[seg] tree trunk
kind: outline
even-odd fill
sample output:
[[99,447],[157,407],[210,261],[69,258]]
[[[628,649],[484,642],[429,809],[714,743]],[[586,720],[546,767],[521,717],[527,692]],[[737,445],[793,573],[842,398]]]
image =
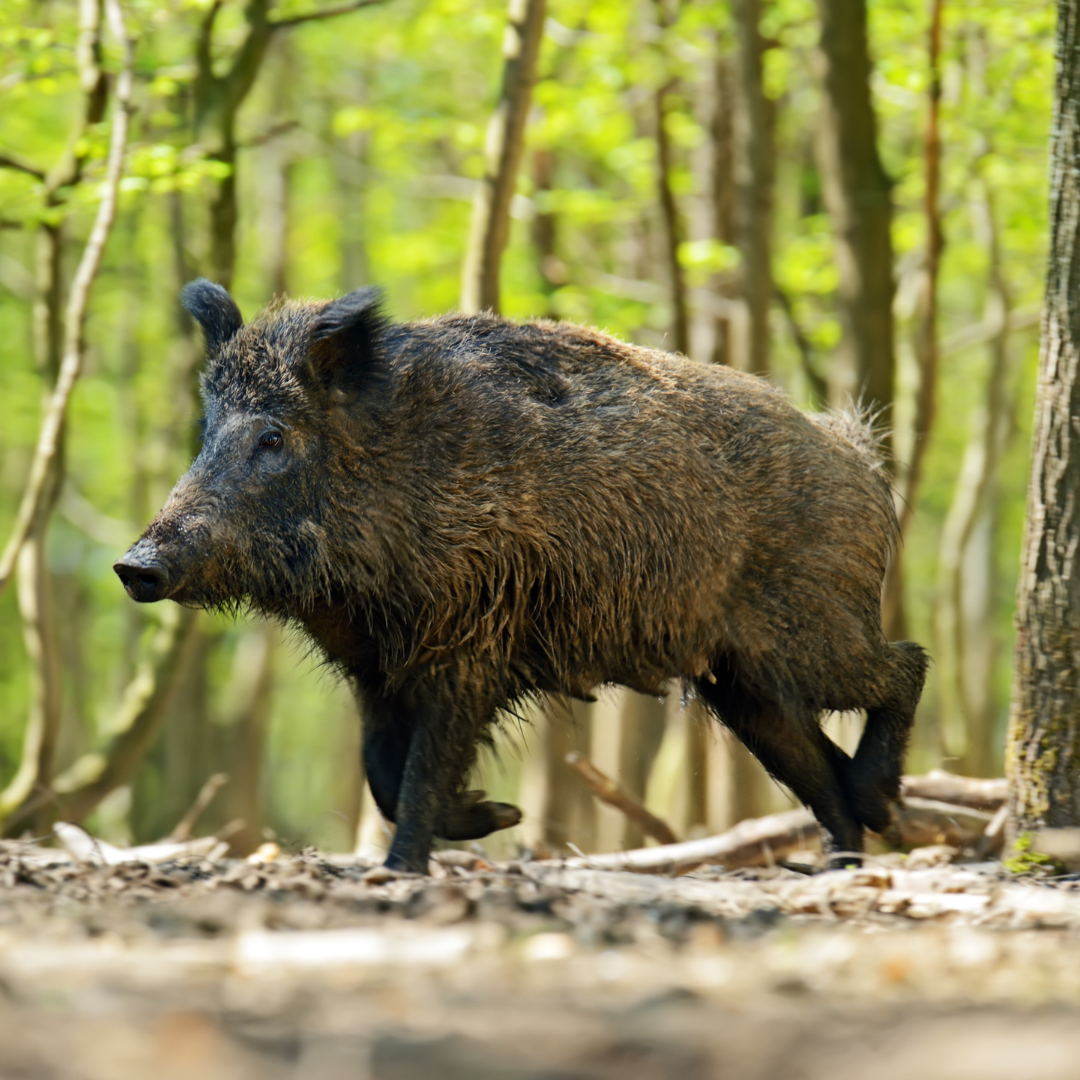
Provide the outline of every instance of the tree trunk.
[[738,50],[733,122],[735,179],[737,204],[736,239],[741,258],[741,288],[746,314],[743,338],[735,366],[752,373],[765,374],[769,371],[769,312],[772,298],[771,243],[775,172],[774,105],[765,95],[763,80],[765,43],[759,26],[763,8],[762,0],[734,0],[732,7]]
[[[555,318],[558,314],[553,304],[553,297],[558,288],[567,283],[566,267],[556,253],[557,226],[555,214],[549,211],[540,211],[534,216],[531,229],[533,244],[536,250],[541,281],[541,289],[547,299],[547,316]],[[553,185],[554,155],[550,149],[537,149],[533,154],[533,181],[537,193],[550,191]]]
[[1016,661],[1006,760],[1010,789],[1010,834],[1015,835],[1040,827],[1080,826],[1080,638],[1080,440],[1074,423],[1080,412],[1080,0],[1058,0],[1056,101],[1051,143],[1050,250],[1035,412],[1027,514],[1018,593]]
[[485,174],[476,196],[463,272],[461,307],[465,313],[500,310],[500,272],[502,255],[509,237],[510,207],[518,174],[524,142],[525,126],[530,106],[545,18],[545,0],[510,0],[507,26],[503,49],[504,67],[502,87],[499,102],[488,126],[485,148]]
[[938,354],[937,325],[938,281],[943,239],[939,201],[941,148],[939,124],[941,89],[940,61],[943,0],[932,0],[929,38],[929,90],[928,117],[924,143],[925,184],[924,211],[926,230],[926,248],[916,315],[914,350],[918,365],[919,378],[910,440],[910,459],[905,463],[896,462],[894,473],[898,489],[897,512],[900,541],[894,548],[886,581],[884,611],[886,635],[892,639],[907,638],[906,614],[903,593],[903,542],[912,519],[937,408]]
[[[0,796],[0,819],[51,785],[55,763],[55,751],[59,739],[63,704],[61,660],[55,613],[54,582],[47,561],[47,530],[64,481],[65,463],[63,433],[58,452],[51,464],[42,508],[21,551],[17,569],[17,593],[25,646],[32,670],[31,703],[26,726],[19,769]],[[62,267],[63,232],[60,224],[42,224],[36,238],[36,278],[37,294],[33,311],[35,362],[46,389],[43,400],[46,404],[57,378],[61,361],[63,328],[63,300]],[[36,832],[42,831],[44,821],[26,822]]]
[[[724,246],[735,246],[735,196],[734,137],[732,111],[734,96],[732,64],[729,57],[722,55],[717,57],[713,65],[711,122],[709,126],[711,141],[710,192],[713,215],[712,236]],[[715,325],[711,356],[712,363],[731,364],[731,319],[714,317]],[[713,287],[722,299],[731,301],[734,290],[730,274],[716,275]]]
[[[644,803],[650,773],[663,739],[665,728],[665,704],[662,700],[626,690],[623,694],[619,720],[619,750],[618,777],[622,785],[640,802]],[[635,848],[644,844],[644,835],[639,825],[627,818],[623,827],[620,847]]]
[[538,754],[543,771],[542,839],[552,850],[567,853],[569,842],[587,852],[594,850],[596,811],[591,793],[566,762],[566,757],[572,750],[587,756],[590,748],[591,705],[575,700],[553,699],[543,718],[543,740]]
[[[265,743],[272,698],[274,662],[277,634],[273,625],[265,624],[254,628],[239,642],[236,665],[245,684],[237,716],[230,732],[228,770],[231,781],[222,800],[223,820],[241,819],[245,823],[229,840],[232,855],[244,856],[255,850],[263,841],[262,781],[264,769]],[[204,762],[202,771],[206,771],[213,762]]]
[[891,214],[889,183],[878,154],[876,124],[870,93],[866,0],[817,0],[821,24],[819,59],[824,100],[818,134],[818,156],[825,203],[833,223],[839,277],[838,300],[843,337],[834,363],[830,391],[835,404],[846,405],[848,394],[881,412],[881,428],[887,432],[891,423],[895,370],[892,308],[893,290],[893,253],[890,234]]
[[[876,413],[886,456],[892,466],[892,421],[895,375],[890,184],[878,155],[876,121],[871,99],[866,0],[816,0],[821,22],[819,54],[823,101],[817,144],[824,201],[832,221],[839,275],[838,304],[843,335],[830,372],[830,398],[834,406],[845,407],[849,400],[861,401]],[[890,562],[883,595],[883,624],[890,640],[905,636],[906,622],[903,600],[900,548]]]
[[669,81],[655,91],[653,99],[654,111],[655,137],[657,150],[657,190],[663,228],[664,259],[669,280],[671,311],[671,343],[675,351],[685,355],[690,353],[688,311],[685,277],[679,258],[679,250],[683,236],[679,212],[671,182],[673,159],[671,140],[666,125],[669,102],[675,82]]
[[[20,766],[14,778],[0,794],[0,822],[48,789],[52,781],[62,714],[62,678],[53,599],[54,587],[47,560],[47,534],[65,477],[65,418],[63,414],[56,436],[56,451],[49,460],[39,503],[30,523],[17,563],[19,605],[27,651],[33,669],[31,706],[24,738]],[[89,149],[85,138],[88,131],[103,120],[108,102],[108,80],[102,65],[103,0],[80,0],[76,56],[82,100],[64,151],[44,180],[44,205],[61,219],[71,189],[80,182]],[[60,375],[65,347],[64,296],[62,273],[63,235],[62,222],[45,219],[37,230],[35,267],[36,295],[33,313],[33,337],[36,365],[45,385],[45,413]],[[117,109],[126,108],[126,103],[117,102]],[[118,113],[113,128],[122,120]]]
[[993,735],[992,663],[995,650],[991,604],[993,596],[993,561],[996,513],[994,496],[999,462],[1013,426],[1015,401],[1008,391],[1012,365],[1008,344],[1009,299],[992,202],[983,182],[984,195],[973,205],[976,229],[987,246],[990,266],[985,322],[999,328],[989,344],[990,360],[985,402],[977,412],[952,501],[943,526],[938,561],[938,583],[934,609],[935,657],[938,662],[939,710],[946,755],[960,758],[962,771],[971,775],[990,775],[996,756],[991,742]]

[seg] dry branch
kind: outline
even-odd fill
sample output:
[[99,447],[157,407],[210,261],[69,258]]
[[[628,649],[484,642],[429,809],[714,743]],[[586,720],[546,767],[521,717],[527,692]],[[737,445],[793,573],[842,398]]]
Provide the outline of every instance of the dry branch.
[[0,168],[5,168],[21,172],[41,181],[45,181],[45,173],[36,167],[13,156],[8,154],[0,154]]
[[902,781],[902,791],[905,798],[923,798],[989,812],[996,811],[1007,799],[1007,782],[1005,778],[982,779],[959,776],[940,770],[934,770],[925,775],[905,776]]
[[568,860],[566,865],[593,869],[624,870],[646,873],[682,874],[706,863],[723,865],[728,868],[765,865],[781,860],[791,853],[818,843],[818,826],[811,812],[801,808],[760,818],[748,819],[719,835],[659,847],[645,848]]
[[118,0],[105,0],[109,25],[123,48],[123,67],[117,80],[116,99],[103,194],[96,218],[73,281],[66,312],[64,350],[59,375],[44,416],[30,475],[11,536],[0,560],[0,596],[9,582],[22,546],[32,529],[47,491],[50,471],[57,454],[70,396],[81,371],[83,352],[83,334],[90,293],[115,216],[128,132],[134,61],[134,44],[127,34]]
[[354,2],[347,3],[270,21],[270,28],[274,30],[288,28],[310,22],[332,18],[386,2],[386,0],[354,0]]
[[678,845],[678,839],[668,824],[653,814],[619,784],[594,766],[590,760],[579,752],[574,751],[566,755],[566,763],[579,775],[595,796],[603,802],[619,810],[629,819],[640,827],[643,832],[663,845]]
[[[591,856],[568,860],[567,866],[604,870],[624,870],[645,873],[682,874],[705,864],[718,864],[730,869],[742,867],[773,865],[798,850],[816,847],[821,843],[817,824],[810,810],[802,808],[743,821],[720,835],[657,847]],[[990,813],[968,807],[913,796],[906,798],[900,813],[901,846],[908,848],[945,844],[961,849],[982,849],[989,854],[997,841],[996,834],[984,838],[994,821]],[[976,781],[973,783],[992,784],[996,781]]]
[[190,837],[193,827],[201,816],[210,805],[219,791],[230,780],[226,773],[216,773],[209,777],[203,785],[192,805],[179,821],[168,837],[168,841],[179,842],[187,841]]
[[980,843],[993,820],[993,814],[963,806],[920,797],[906,797],[899,817],[902,847],[912,848],[943,844],[960,849],[974,848]]

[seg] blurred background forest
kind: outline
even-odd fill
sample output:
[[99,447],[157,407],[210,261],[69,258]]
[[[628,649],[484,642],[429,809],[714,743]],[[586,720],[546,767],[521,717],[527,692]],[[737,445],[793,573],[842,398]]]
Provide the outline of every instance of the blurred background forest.
[[[862,393],[882,413],[899,493],[905,547],[886,591],[888,629],[930,646],[935,658],[907,767],[1000,776],[1010,681],[1014,597],[1024,506],[1046,238],[1046,153],[1053,81],[1053,5],[1025,0],[548,0],[497,297],[503,314],[592,323],[628,340],[766,374],[809,410]],[[292,0],[127,0],[121,5],[135,46],[131,125],[117,217],[89,303],[84,368],[65,423],[62,460],[0,610],[0,826],[8,835],[43,829],[57,816],[84,821],[106,839],[147,841],[170,833],[210,776],[228,774],[202,829],[228,827],[240,852],[270,838],[337,849],[385,844],[384,829],[363,790],[356,708],[350,696],[286,630],[128,601],[110,568],[155,512],[197,447],[199,339],[176,299],[181,284],[202,273],[230,287],[248,318],[277,294],[328,297],[374,282],[399,320],[459,307],[473,204],[485,170],[484,138],[503,83],[507,0],[385,0],[356,4]],[[0,530],[7,537],[27,478],[44,404],[60,365],[63,304],[101,196],[121,59],[96,0],[4,0],[0,10]],[[480,786],[525,808],[525,823],[490,842],[595,850],[641,843],[636,827],[594,800],[563,759],[575,749],[620,780],[685,837],[789,804],[748,755],[674,692],[664,702],[608,690],[595,705],[559,706],[574,722],[510,724],[498,755],[484,758]],[[858,737],[858,717],[832,718],[829,730],[849,748]]]

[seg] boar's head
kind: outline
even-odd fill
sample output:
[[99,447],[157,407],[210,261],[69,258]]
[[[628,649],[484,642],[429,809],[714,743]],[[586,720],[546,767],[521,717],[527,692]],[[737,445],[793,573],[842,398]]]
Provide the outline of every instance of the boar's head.
[[[208,360],[200,383],[204,410],[203,444],[193,465],[177,483],[160,513],[114,568],[130,597],[144,603],[170,598],[189,606],[229,608],[248,603],[265,610],[290,611],[333,589],[334,560],[327,548],[328,470],[341,429],[340,417],[368,413],[377,408],[384,323],[378,309],[379,290],[366,288],[325,304],[281,302],[246,327],[235,303],[223,287],[202,279],[188,284],[180,295],[183,305],[203,327]],[[371,409],[355,408],[359,400],[367,400]]]

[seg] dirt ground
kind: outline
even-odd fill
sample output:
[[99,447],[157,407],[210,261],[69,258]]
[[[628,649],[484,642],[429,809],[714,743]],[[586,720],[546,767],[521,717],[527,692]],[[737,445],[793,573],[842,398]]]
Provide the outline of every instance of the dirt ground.
[[897,856],[855,870],[806,875],[788,869],[730,872],[703,870],[675,879],[575,868],[553,861],[488,865],[469,853],[442,853],[436,876],[373,882],[364,863],[310,852],[264,864],[193,859],[99,867],[63,860],[62,854],[6,844],[0,851],[0,1076],[64,1080],[317,1077],[321,1080],[539,1080],[668,1078],[944,1080],[1054,1080],[1080,1076],[1080,881],[1018,881],[993,863],[906,869]]

